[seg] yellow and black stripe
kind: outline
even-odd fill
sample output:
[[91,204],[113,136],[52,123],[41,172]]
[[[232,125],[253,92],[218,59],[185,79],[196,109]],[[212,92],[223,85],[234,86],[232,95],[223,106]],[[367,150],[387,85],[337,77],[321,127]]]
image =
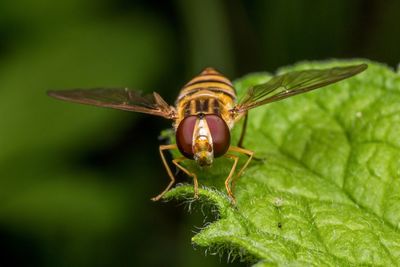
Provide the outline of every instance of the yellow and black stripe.
[[236,99],[236,93],[230,80],[225,77],[214,69],[212,68],[205,68],[201,73],[186,84],[182,89],[178,97],[178,101],[183,98],[191,95],[195,93],[199,92],[199,90],[208,90],[217,93],[223,93],[229,96],[234,100]]
[[192,99],[191,101],[187,101],[184,106],[184,115],[185,117],[191,115],[200,113],[213,114],[220,115],[221,111],[220,104],[219,100],[216,98],[198,98],[196,99]]

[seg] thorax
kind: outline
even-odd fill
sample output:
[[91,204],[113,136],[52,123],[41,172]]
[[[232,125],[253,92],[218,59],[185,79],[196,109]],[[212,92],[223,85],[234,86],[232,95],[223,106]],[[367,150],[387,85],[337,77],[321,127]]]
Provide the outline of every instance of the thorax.
[[234,122],[231,116],[230,111],[234,106],[235,100],[232,96],[225,93],[211,90],[207,89],[203,89],[188,95],[184,95],[180,98],[178,98],[176,105],[178,117],[175,123],[175,129],[183,119],[188,116],[194,115],[198,115],[199,113],[208,114],[212,114],[220,116],[226,123],[230,130],[233,126]]

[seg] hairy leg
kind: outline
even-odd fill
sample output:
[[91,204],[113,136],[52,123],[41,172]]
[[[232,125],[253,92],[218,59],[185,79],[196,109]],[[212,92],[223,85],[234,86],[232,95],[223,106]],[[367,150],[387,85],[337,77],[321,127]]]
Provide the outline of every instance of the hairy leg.
[[172,161],[172,163],[178,167],[178,168],[184,172],[189,176],[193,177],[194,183],[194,197],[197,198],[198,198],[198,182],[197,175],[194,173],[189,172],[186,168],[179,164],[179,162],[184,162],[182,161],[188,160],[188,159],[182,156],[182,157],[177,158]]
[[247,155],[248,157],[247,161],[245,163],[239,171],[232,181],[231,185],[231,189],[234,190],[236,179],[240,177],[245,169],[246,169],[251,160],[252,160],[254,153],[253,151],[238,147],[230,146],[228,150],[228,151],[235,152],[236,152]]
[[241,134],[238,142],[237,147],[243,148],[244,137],[245,137],[247,127],[248,117],[248,113],[247,111],[244,118],[244,122],[243,122]]
[[167,172],[170,179],[170,182],[166,188],[158,195],[152,198],[151,200],[156,201],[158,201],[165,193],[169,191],[172,186],[175,182],[175,178],[165,158],[164,151],[167,150],[177,149],[177,145],[176,144],[172,144],[170,145],[160,145],[159,149],[161,158],[165,168]]
[[225,154],[224,156],[226,157],[234,160],[234,162],[231,169],[229,174],[225,181],[225,187],[227,191],[228,195],[232,200],[235,205],[236,201],[236,200],[233,193],[232,192],[231,187],[231,183],[239,158],[237,156],[229,154]]

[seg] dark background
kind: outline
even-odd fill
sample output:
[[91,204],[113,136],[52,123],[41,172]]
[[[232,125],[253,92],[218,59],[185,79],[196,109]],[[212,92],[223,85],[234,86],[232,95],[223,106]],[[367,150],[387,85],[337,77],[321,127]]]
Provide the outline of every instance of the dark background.
[[157,91],[172,103],[182,85],[204,67],[213,66],[232,78],[256,71],[273,71],[278,67],[304,60],[314,60],[334,58],[368,58],[396,67],[400,57],[400,29],[399,25],[400,1],[357,0],[315,1],[238,1],[196,0],[192,1],[64,0],[2,0],[0,7],[0,266],[220,266],[226,264],[226,257],[210,256],[204,257],[204,248],[193,249],[189,238],[205,224],[199,211],[189,214],[178,202],[154,203],[148,199],[160,192],[169,181],[158,156],[159,132],[171,126],[169,121],[144,115],[65,103],[48,98],[44,93],[48,89],[106,86],[110,87],[127,86],[149,92]]

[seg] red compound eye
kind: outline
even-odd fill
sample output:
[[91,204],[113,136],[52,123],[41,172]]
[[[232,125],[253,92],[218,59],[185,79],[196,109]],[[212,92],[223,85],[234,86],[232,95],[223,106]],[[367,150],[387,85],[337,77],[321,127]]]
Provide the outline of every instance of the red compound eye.
[[193,159],[194,153],[193,155],[192,145],[193,133],[195,125],[197,118],[197,116],[188,116],[181,121],[177,129],[176,134],[176,140],[178,148],[182,154],[186,157],[190,159]]
[[230,132],[228,127],[224,120],[219,116],[210,114],[206,115],[205,116],[212,137],[213,143],[214,157],[218,157],[224,155],[227,151],[230,145]]

